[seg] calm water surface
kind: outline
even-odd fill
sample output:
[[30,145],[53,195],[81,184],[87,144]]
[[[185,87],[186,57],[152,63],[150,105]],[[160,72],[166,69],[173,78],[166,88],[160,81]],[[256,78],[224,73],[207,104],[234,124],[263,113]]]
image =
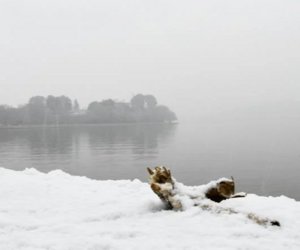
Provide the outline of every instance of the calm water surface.
[[234,176],[237,186],[237,191],[276,196],[282,194],[300,200],[300,186],[299,182],[300,176],[299,166],[300,150],[300,122],[296,119],[281,121],[274,120],[249,122],[239,121],[210,121],[188,124],[182,123],[177,125],[165,124],[89,126],[23,128],[12,129],[0,128],[0,166],[16,170],[21,170],[32,167],[44,172],[60,169],[73,175],[80,175],[95,179],[132,179],[137,178],[143,181],[147,180],[146,166],[165,165],[171,168],[177,180],[190,185],[199,185],[224,176],[227,177]]

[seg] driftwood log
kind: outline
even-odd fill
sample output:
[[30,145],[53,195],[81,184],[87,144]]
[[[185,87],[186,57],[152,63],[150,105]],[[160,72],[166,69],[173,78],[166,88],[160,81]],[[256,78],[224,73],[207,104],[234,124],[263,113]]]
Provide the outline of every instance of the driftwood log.
[[[178,182],[173,178],[170,170],[163,166],[158,166],[152,169],[148,167],[147,169],[149,174],[149,183],[153,191],[162,201],[168,209],[183,210],[182,197],[187,197],[192,200],[194,205],[198,206],[204,210],[208,210],[217,213],[226,213],[235,214],[243,212],[238,212],[231,208],[224,208],[220,206],[216,206],[216,204],[226,199],[245,197],[246,193],[235,193],[235,183],[233,177],[229,178],[222,178],[216,181],[213,181],[205,185],[199,186],[198,188],[186,186]],[[261,225],[267,225],[280,226],[279,222],[275,220],[271,220],[267,218],[262,218],[252,213],[244,213],[247,218]],[[206,203],[205,200],[214,201],[211,203]]]

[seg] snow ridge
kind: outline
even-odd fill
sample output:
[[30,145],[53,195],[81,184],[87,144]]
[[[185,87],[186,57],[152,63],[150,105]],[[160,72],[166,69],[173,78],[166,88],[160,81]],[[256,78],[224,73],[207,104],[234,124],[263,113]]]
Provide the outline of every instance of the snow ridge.
[[249,220],[240,214],[213,213],[191,206],[180,212],[163,210],[162,203],[149,187],[149,185],[138,180],[99,181],[89,179],[85,177],[75,177],[58,170],[45,174],[33,169],[27,169],[23,171],[16,171],[0,168],[0,249],[7,250],[23,249],[30,250],[44,249],[53,250],[69,250],[132,249],[251,249],[283,249],[296,250],[300,249],[300,203],[285,196],[275,197],[263,197],[251,194],[242,199],[231,199],[223,201],[219,205],[247,213],[252,212],[263,217],[278,219],[283,227],[262,227]]

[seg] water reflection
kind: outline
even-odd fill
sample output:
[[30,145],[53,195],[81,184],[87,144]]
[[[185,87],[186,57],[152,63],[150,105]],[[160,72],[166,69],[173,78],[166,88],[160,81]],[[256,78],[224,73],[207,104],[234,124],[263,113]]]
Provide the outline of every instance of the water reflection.
[[131,179],[136,178],[146,181],[147,177],[145,167],[161,164],[169,166],[178,180],[190,185],[198,185],[220,177],[233,175],[237,182],[238,191],[243,191],[266,195],[278,195],[283,194],[300,200],[298,192],[300,173],[298,169],[300,141],[300,134],[298,130],[300,123],[300,119],[282,121],[210,122],[174,125],[170,124],[157,124],[98,126],[49,127],[10,129],[0,129],[0,166],[17,170],[21,170],[27,167],[33,167],[45,172],[55,169],[60,169],[74,175],[81,175],[96,179]]
[[137,155],[158,154],[158,149],[159,143],[164,143],[164,141],[169,140],[174,132],[175,127],[174,125],[158,124],[145,124],[143,125],[134,125],[110,126],[94,127],[90,127],[88,131],[89,143],[90,148],[93,152],[97,152],[100,150],[104,150],[108,154],[118,154],[128,146],[132,145],[131,149],[131,153]]
[[[109,178],[118,179],[124,177],[128,178],[132,177],[132,170],[125,170],[127,166],[135,166],[136,161],[143,160],[155,159],[163,145],[168,144],[173,137],[176,130],[176,125],[168,124],[141,124],[137,125],[78,126],[62,127],[43,127],[11,129],[0,129],[0,165],[9,168],[21,170],[27,167],[34,167],[42,171],[48,171],[58,168],[73,174],[85,175],[92,178],[104,179]],[[122,176],[122,172],[127,174]]]

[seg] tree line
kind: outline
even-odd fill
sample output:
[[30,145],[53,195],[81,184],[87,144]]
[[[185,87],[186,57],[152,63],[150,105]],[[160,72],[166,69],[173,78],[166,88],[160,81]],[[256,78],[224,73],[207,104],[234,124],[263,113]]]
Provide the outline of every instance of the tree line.
[[99,101],[94,101],[89,104],[87,109],[80,109],[80,106],[76,98],[73,102],[68,96],[54,96],[50,95],[46,97],[40,96],[35,96],[30,98],[27,104],[17,107],[13,107],[6,105],[0,105],[0,126],[42,125],[77,124],[91,124],[114,123],[133,123],[156,122],[171,122],[177,120],[175,113],[165,106],[158,104],[156,98],[152,95],[137,94],[131,98],[130,102],[120,102],[110,99]]

